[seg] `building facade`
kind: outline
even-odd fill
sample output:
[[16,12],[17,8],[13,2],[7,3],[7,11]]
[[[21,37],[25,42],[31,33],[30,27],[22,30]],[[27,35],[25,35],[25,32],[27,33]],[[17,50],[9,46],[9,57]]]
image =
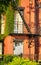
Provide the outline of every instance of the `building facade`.
[[[38,60],[37,59],[40,60],[41,60],[41,0],[36,0],[38,1],[34,0],[23,0],[19,1],[19,9],[23,17],[24,18],[22,18],[17,10],[15,10],[14,19],[14,32],[10,34],[10,35],[5,37],[4,40],[4,54],[8,54],[21,55],[25,58],[27,57],[33,60],[36,60],[34,59]],[[34,35],[29,35],[30,33],[27,29],[25,24],[24,25],[24,21],[25,19],[25,23],[29,26],[29,28],[31,32],[31,34],[32,34]],[[1,33],[5,32],[3,31],[5,29],[2,27],[1,26],[2,29],[0,29],[4,32]],[[1,51],[0,49],[0,53],[1,55]],[[6,21],[5,20],[5,22],[6,22]],[[3,24],[3,26],[4,26],[4,25]],[[40,35],[37,35],[38,34]],[[2,45],[1,44],[1,46],[2,46]],[[1,47],[0,46],[0,48],[1,48]]]

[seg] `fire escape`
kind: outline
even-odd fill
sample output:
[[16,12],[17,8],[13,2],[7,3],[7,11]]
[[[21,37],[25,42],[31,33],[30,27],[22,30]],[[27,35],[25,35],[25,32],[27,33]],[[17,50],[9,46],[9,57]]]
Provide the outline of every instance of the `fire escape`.
[[[26,24],[26,22],[18,6],[17,5],[16,1],[14,0],[13,1],[15,5],[15,9],[17,10],[21,17],[26,28],[29,33],[30,34],[21,34],[17,33],[19,34],[10,33],[11,36],[15,35],[18,36],[28,36],[29,38],[29,42],[31,40],[32,42],[33,38],[34,38],[35,44],[35,53],[36,57],[35,55],[35,60],[38,61],[39,51],[39,41],[38,40],[40,36],[41,38],[41,34],[38,33],[38,28],[39,16],[39,8],[41,8],[41,3],[39,6],[38,1],[39,0],[34,0],[35,4],[35,20],[36,32],[35,34],[32,33],[28,24]],[[31,42],[28,44],[31,45]],[[31,39],[31,38],[32,38],[32,39]]]

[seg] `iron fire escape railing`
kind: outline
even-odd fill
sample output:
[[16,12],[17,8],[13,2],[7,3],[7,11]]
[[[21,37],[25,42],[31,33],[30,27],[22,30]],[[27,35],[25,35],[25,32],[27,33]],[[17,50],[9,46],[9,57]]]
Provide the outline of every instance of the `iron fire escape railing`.
[[[26,26],[26,28],[28,30],[29,34],[26,34],[27,36],[29,36],[29,37],[41,37],[41,34],[37,34],[36,32],[35,34],[31,33],[30,29],[28,25],[25,20],[18,6],[17,6],[17,4],[15,0],[11,1],[14,2],[15,7],[14,8],[18,11],[23,21],[24,25]],[[23,34],[21,34],[19,33],[19,34],[14,34],[13,33],[12,34],[10,33],[10,35],[23,35]],[[36,6],[35,8],[41,8],[40,6],[39,7]],[[24,35],[25,35],[25,34]]]
[[19,13],[23,21],[23,22],[25,25],[29,33],[31,34],[31,33],[30,29],[23,16],[20,10],[17,5],[16,1],[14,0],[13,1],[15,5],[15,7]]
[[34,38],[31,37],[34,37],[35,45],[35,53],[36,57],[35,55],[35,60],[38,61],[39,51],[39,37],[41,37],[41,34],[38,33],[37,35],[37,32],[38,28],[37,27],[38,23],[37,25],[37,19],[36,21],[37,15],[37,8],[39,8],[41,8],[40,6],[38,7],[37,6],[37,0],[34,0],[35,4],[35,20],[36,24],[35,22],[36,26],[36,33],[34,34],[32,34],[28,25],[27,23],[26,25],[26,22],[22,14],[21,13],[21,12],[18,7],[16,1],[15,0],[13,1],[15,5],[15,7],[19,13],[23,21],[23,22],[25,25],[27,29],[30,34],[13,34],[11,35],[15,35],[19,36],[17,35],[21,36],[19,35],[25,36],[25,35],[29,37],[29,47],[31,43],[30,40]]

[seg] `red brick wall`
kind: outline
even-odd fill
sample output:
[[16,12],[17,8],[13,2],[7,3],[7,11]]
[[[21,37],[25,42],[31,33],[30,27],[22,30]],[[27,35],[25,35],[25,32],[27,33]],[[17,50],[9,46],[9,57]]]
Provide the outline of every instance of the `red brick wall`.
[[[32,8],[31,10],[29,7],[30,6],[29,3],[30,5],[29,0],[21,0],[20,2],[20,6],[25,7],[24,12],[24,17],[26,21],[26,22],[30,27],[31,32],[34,34],[36,30],[35,27],[35,9],[34,8],[35,4],[34,0],[32,0],[32,6],[31,4]],[[28,56],[29,57],[28,55],[30,54],[32,59],[34,59],[35,53],[35,41],[30,44],[32,44],[30,48],[28,48],[29,40],[27,36],[13,36],[13,38],[17,38],[24,39],[23,42],[23,56],[26,57]],[[13,54],[14,53],[13,49],[13,45],[12,38],[11,36],[7,36],[4,41],[4,54]],[[39,39],[39,56],[40,54],[39,59],[41,59],[41,36]],[[28,33],[26,28],[25,27],[24,25],[24,33]],[[40,18],[41,14],[39,13],[40,14],[39,17],[41,20],[41,16]],[[41,21],[38,22],[41,23]],[[38,25],[41,26],[41,24]],[[40,10],[39,9],[39,11],[40,11]],[[40,1],[41,1],[41,0],[40,0]]]
[[11,36],[7,36],[4,40],[4,54],[13,54],[13,40]]

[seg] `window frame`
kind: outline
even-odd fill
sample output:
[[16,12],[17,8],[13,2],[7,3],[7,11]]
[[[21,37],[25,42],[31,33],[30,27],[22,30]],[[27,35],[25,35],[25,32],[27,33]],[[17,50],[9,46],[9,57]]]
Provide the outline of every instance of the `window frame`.
[[[14,30],[14,33],[18,33],[18,34],[20,33],[21,34],[24,33],[24,23],[21,24],[18,24],[18,22],[17,22],[17,30]],[[18,25],[22,25],[22,31],[20,32],[20,31],[18,31]],[[23,16],[24,16],[24,8],[21,7],[19,7],[20,11],[23,12]],[[17,10],[14,11],[19,12]],[[19,14],[19,15],[21,15]],[[21,16],[20,16],[21,17]],[[15,24],[14,24],[15,25]]]
[[[19,38],[16,39],[12,42],[14,43],[14,47],[13,51],[16,49],[14,48],[21,45],[17,45],[15,47],[16,42],[18,43],[16,44],[21,44],[17,42],[21,42],[22,45],[23,43],[23,39],[17,39]],[[23,56],[23,53],[22,54]]]

